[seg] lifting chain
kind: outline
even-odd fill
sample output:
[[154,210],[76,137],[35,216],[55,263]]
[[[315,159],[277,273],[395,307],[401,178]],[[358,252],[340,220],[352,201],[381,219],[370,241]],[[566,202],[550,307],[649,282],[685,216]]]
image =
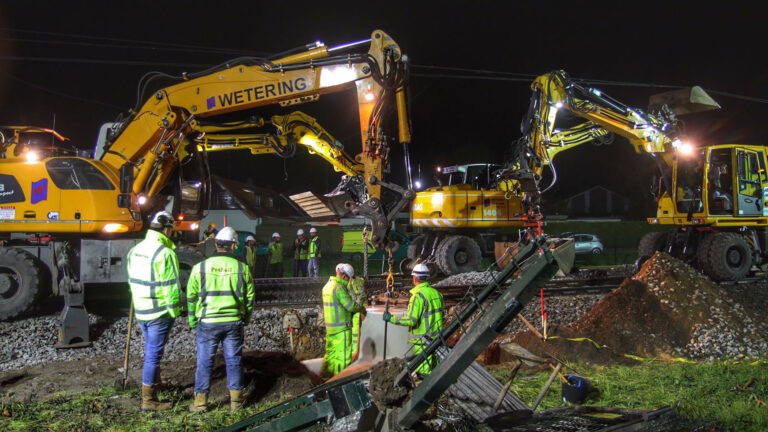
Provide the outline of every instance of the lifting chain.
[[388,274],[386,280],[386,284],[387,296],[389,297],[394,287],[393,259],[393,251],[390,247],[386,247],[388,254]]

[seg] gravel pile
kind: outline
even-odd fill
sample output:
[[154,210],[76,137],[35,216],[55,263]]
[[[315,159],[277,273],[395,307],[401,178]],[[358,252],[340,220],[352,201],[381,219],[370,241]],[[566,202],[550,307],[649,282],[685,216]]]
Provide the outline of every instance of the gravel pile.
[[481,272],[470,272],[462,273],[450,276],[432,285],[435,287],[465,285],[484,285],[492,281],[495,276],[500,272],[497,271],[485,271]]
[[[108,321],[96,315],[89,315],[93,346],[88,348],[59,350],[53,348],[57,341],[57,316],[36,317],[12,322],[0,322],[0,371],[10,370],[57,360],[68,360],[85,359],[103,355],[114,356],[120,358],[124,355],[128,317]],[[283,328],[282,312],[278,309],[256,309],[253,314],[253,318],[245,330],[244,350],[251,350],[287,352],[291,349],[287,332]],[[187,318],[176,318],[165,351],[164,360],[175,361],[194,357],[196,349],[195,340],[195,332],[189,327]],[[304,308],[295,310],[305,328],[310,329],[317,326],[318,308]],[[143,338],[138,324],[134,323],[131,339],[131,356],[144,356]]]
[[715,359],[765,356],[768,352],[768,331],[765,326],[766,300],[765,287],[754,286],[749,289],[716,284],[696,270],[669,255],[660,253],[655,255],[650,265],[645,265],[634,279],[643,282],[669,313],[684,325],[690,329],[690,338],[685,346],[680,347],[683,354],[694,359]]
[[[583,294],[585,295],[545,297],[545,310],[547,314],[547,323],[548,329],[558,326],[565,326],[576,320],[598,303],[605,294]],[[541,317],[541,304],[538,296],[525,306],[521,314],[525,318],[540,331],[542,330]],[[513,320],[506,328],[504,332],[509,334],[510,338],[518,332],[529,330],[519,318]]]

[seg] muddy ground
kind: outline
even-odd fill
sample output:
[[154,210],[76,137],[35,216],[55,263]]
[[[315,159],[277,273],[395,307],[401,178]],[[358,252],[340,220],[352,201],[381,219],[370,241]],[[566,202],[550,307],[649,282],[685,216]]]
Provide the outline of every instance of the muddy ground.
[[[45,401],[63,393],[73,395],[122,384],[122,361],[107,357],[98,357],[86,360],[56,361],[41,365],[32,366],[0,374],[0,400]],[[244,397],[246,404],[257,402],[273,402],[301,394],[323,382],[288,354],[276,352],[259,352],[251,351],[243,354],[243,368],[245,384]],[[194,359],[172,362],[162,362],[162,379],[167,382],[168,389],[180,391],[185,397],[192,397],[194,384],[195,364]],[[214,403],[227,403],[229,398],[223,359],[220,354],[216,359],[212,375],[212,384],[209,399]],[[135,387],[141,384],[142,359],[135,359],[131,363],[128,376],[128,387]],[[138,410],[138,401],[125,402],[126,409]]]

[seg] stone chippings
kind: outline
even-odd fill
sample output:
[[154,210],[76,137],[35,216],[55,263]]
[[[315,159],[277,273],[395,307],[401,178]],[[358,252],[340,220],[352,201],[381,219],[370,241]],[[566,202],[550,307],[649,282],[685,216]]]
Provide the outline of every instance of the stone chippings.
[[754,284],[732,285],[718,285],[690,266],[664,253],[657,253],[641,270],[633,279],[643,282],[675,320],[679,322],[680,326],[690,331],[690,338],[685,346],[676,347],[679,353],[693,359],[716,359],[768,356],[768,330],[764,323],[768,306],[768,282],[759,282]]
[[[87,348],[58,350],[53,347],[57,341],[57,316],[44,316],[8,322],[0,322],[0,371],[10,370],[57,360],[87,359],[102,355],[122,357],[125,352],[127,317],[111,320],[90,314],[92,347]],[[290,341],[287,330],[283,329],[282,313],[280,309],[255,309],[250,323],[245,327],[244,350],[275,351],[290,352]],[[175,322],[165,349],[164,360],[173,361],[194,358],[196,353],[195,332],[190,328],[186,317],[178,317]],[[133,359],[143,358],[144,348],[142,335],[138,324],[134,323],[131,335],[131,355]],[[293,310],[299,315],[304,327],[317,326],[318,308],[304,308]]]

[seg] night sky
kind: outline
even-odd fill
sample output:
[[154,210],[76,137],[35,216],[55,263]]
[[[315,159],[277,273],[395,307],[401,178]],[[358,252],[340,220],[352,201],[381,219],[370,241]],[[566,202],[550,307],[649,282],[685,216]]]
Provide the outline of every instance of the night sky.
[[[721,2],[717,8],[698,3],[613,2],[603,6],[590,2],[496,2],[223,2],[65,2],[1,1],[0,6],[0,124],[28,124],[51,127],[55,115],[56,129],[82,148],[92,148],[100,124],[111,120],[135,104],[137,83],[143,74],[154,69],[174,74],[201,69],[237,56],[276,53],[320,39],[330,46],[370,37],[371,31],[380,27],[396,40],[413,64],[411,84],[413,136],[412,161],[415,171],[420,164],[425,181],[435,165],[477,162],[500,162],[511,143],[520,136],[519,124],[528,104],[530,81],[478,80],[423,76],[427,74],[474,75],[428,69],[424,65],[538,75],[554,69],[565,69],[574,78],[701,87],[756,98],[768,98],[768,75],[764,69],[766,21],[754,8]],[[586,145],[561,155],[555,160],[560,182],[544,198],[554,201],[599,184],[638,201],[651,203],[646,191],[654,169],[649,157],[636,155],[630,145],[618,138],[613,145],[601,147]],[[248,158],[231,153],[212,156],[216,173],[293,193],[311,189],[319,194],[334,188],[337,177],[318,160],[303,153],[285,164],[289,180],[284,181],[282,161],[275,156]],[[714,95],[724,110],[685,120],[690,137],[702,144],[725,142],[766,144],[768,104]],[[324,96],[319,103],[294,107],[316,117],[353,155],[360,150],[359,129],[353,93]],[[635,86],[594,85],[627,105],[646,108],[649,95],[666,90]],[[400,148],[392,157],[394,182],[403,183]]]

